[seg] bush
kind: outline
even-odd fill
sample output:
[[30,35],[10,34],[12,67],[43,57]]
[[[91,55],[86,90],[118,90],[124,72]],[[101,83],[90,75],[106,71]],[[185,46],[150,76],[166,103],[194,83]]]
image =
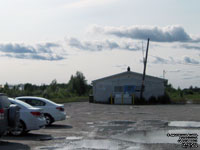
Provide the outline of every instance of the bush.
[[155,96],[151,96],[148,101],[149,104],[158,104],[158,101],[156,97]]
[[158,99],[158,103],[163,104],[171,104],[171,100],[168,94],[166,93],[162,96],[160,96],[156,99]]
[[139,97],[135,97],[135,99],[134,100],[136,105],[143,105],[147,104],[147,102],[145,98],[140,99]]

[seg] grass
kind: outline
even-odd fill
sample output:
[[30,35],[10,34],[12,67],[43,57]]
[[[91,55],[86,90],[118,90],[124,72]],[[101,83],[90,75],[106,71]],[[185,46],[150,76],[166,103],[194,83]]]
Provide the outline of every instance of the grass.
[[172,93],[168,93],[173,104],[174,103],[185,103],[189,102],[193,103],[200,104],[200,93],[195,92],[192,94],[184,94],[181,96],[182,95],[178,92],[170,92]]
[[81,97],[76,97],[62,98],[58,98],[50,99],[53,101],[57,103],[63,103],[76,102],[84,102],[89,101],[89,97],[87,96],[79,96]]

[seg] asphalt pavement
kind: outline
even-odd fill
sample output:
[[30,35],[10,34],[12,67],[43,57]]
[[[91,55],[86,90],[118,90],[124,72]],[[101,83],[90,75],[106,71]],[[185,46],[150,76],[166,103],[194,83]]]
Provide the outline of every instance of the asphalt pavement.
[[65,110],[67,113],[67,117],[65,121],[56,122],[42,130],[32,131],[26,135],[18,137],[12,136],[5,136],[0,139],[0,150],[31,150],[87,150],[153,150],[157,149],[162,150],[196,149],[200,149],[200,140],[197,139],[200,134],[200,105],[189,104],[185,105],[120,105],[98,104],[83,102],[78,102],[74,103],[69,103],[65,104]]

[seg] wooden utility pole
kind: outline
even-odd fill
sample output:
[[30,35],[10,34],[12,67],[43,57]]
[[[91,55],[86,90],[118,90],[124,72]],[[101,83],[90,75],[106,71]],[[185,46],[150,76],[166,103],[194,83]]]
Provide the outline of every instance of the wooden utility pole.
[[144,60],[144,67],[143,74],[142,83],[140,95],[140,99],[144,98],[143,97],[143,94],[145,86],[144,84],[146,71],[147,59],[148,55],[149,43],[149,39],[150,41],[149,37],[147,43],[146,56]]

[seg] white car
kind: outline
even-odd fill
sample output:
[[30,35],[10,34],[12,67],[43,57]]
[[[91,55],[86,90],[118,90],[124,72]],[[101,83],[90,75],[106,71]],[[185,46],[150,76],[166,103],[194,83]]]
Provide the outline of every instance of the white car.
[[26,133],[30,131],[31,130],[37,130],[41,128],[44,128],[46,124],[46,121],[44,116],[43,111],[41,108],[37,108],[33,107],[30,105],[24,102],[10,98],[8,98],[11,104],[16,104],[19,108],[20,106],[20,121],[17,127],[12,129],[11,128],[10,134],[15,135],[21,135]]
[[43,109],[44,111],[44,115],[46,120],[46,124],[49,125],[56,121],[61,121],[66,119],[66,112],[64,110],[64,105],[62,104],[58,104],[47,99],[39,97],[23,96],[21,97],[17,97],[14,99],[20,100],[29,104],[33,106],[34,107],[38,107]]

